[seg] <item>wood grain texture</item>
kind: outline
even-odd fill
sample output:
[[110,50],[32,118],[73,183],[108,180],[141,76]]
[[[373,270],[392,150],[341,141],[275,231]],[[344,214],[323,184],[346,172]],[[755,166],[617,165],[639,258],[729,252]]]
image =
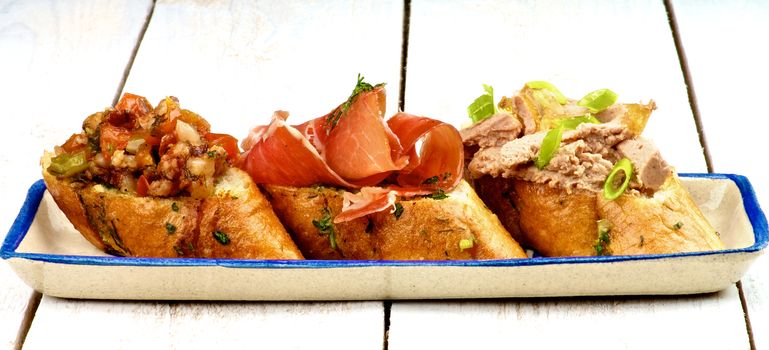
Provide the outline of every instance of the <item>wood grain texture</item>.
[[491,84],[495,89],[495,99],[510,95],[530,80],[545,80],[555,84],[567,96],[577,99],[596,89],[609,88],[619,94],[619,101],[630,103],[654,99],[659,107],[652,115],[643,135],[655,141],[665,158],[681,172],[704,172],[705,165],[667,17],[662,3],[658,1],[582,1],[578,2],[504,1],[456,1],[450,6],[442,6],[441,1],[413,1],[411,11],[405,110],[450,121],[459,127],[467,118],[466,107],[483,92],[482,84]]
[[241,140],[255,124],[268,124],[274,111],[281,109],[291,112],[289,122],[297,123],[324,115],[346,100],[355,85],[358,72],[372,83],[386,82],[389,95],[387,105],[388,115],[396,112],[398,99],[403,5],[402,1],[283,1],[259,2],[235,1],[159,1],[124,91],[146,95],[153,104],[169,94],[178,97],[183,107],[197,112],[209,120],[215,130],[229,133]]
[[742,321],[742,312],[728,301],[738,298],[736,289],[731,288],[720,293],[693,297],[622,298],[603,300],[585,298],[507,301],[417,302],[401,302],[392,304],[389,338],[389,349],[507,349],[520,348],[545,349],[748,349],[748,339]]
[[[381,349],[383,340],[384,318],[383,310],[380,302],[356,303],[237,303],[223,302],[201,303],[168,303],[105,301],[81,302],[44,296],[25,344],[24,349],[76,348],[81,349],[216,349],[296,349],[319,348],[350,349]],[[377,327],[368,327],[372,319],[378,320]]]
[[[0,228],[6,233],[24,200],[28,186],[41,177],[38,163],[44,149],[63,142],[70,134],[79,130],[83,119],[91,112],[102,108],[111,103],[150,7],[151,1],[0,1],[0,102],[4,106],[0,117],[6,126],[0,142],[0,167],[5,170],[0,175]],[[13,348],[32,292],[3,261],[0,269],[0,348]]]
[[[715,172],[734,173],[746,175],[754,186],[760,203],[766,204],[769,199],[769,180],[766,175],[766,131],[769,127],[769,110],[756,106],[766,99],[766,85],[769,80],[769,70],[765,67],[769,59],[769,46],[764,43],[769,33],[769,3],[750,1],[733,1],[726,3],[714,1],[674,1],[673,3],[681,38],[686,55],[706,140]],[[769,282],[769,258],[762,256],[752,267],[742,281],[756,348],[760,349],[769,347]]]
[[[387,82],[390,92],[389,111],[394,112],[397,105],[403,9],[401,1],[369,2],[342,1],[338,2],[158,1],[123,91],[147,96],[153,104],[169,94],[178,97],[183,107],[199,113],[211,123],[212,131],[229,133],[241,140],[255,124],[267,124],[274,110],[283,109],[292,112],[291,123],[323,115],[348,98],[359,72],[371,82]],[[51,339],[67,338],[80,347],[97,348],[105,344],[115,344],[120,348],[253,348],[296,348],[382,349],[385,311],[381,302],[267,304],[130,303],[66,300],[44,298],[29,333],[26,348],[48,348]],[[59,330],[64,319],[68,325]]]
[[[432,115],[461,126],[466,117],[466,105],[483,92],[481,84],[491,84],[495,89],[495,98],[511,94],[529,80],[546,80],[555,84],[568,96],[578,98],[591,90],[607,87],[618,93],[621,101],[631,102],[654,99],[658,106],[643,134],[658,145],[664,157],[680,171],[707,172],[666,12],[662,1],[600,2],[539,2],[465,1],[442,7],[437,1],[412,1],[405,109],[413,113]],[[709,349],[744,348],[749,345],[737,289],[733,286],[714,295],[674,298],[593,298],[474,302],[412,303],[393,302],[389,339],[390,349],[445,348],[508,348],[516,344],[549,348],[666,348],[687,347],[693,344]]]

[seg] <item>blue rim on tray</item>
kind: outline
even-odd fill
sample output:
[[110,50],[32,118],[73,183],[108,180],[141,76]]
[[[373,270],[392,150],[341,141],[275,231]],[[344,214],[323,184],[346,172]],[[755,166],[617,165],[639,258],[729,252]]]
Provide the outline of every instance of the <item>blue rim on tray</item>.
[[39,180],[32,185],[22,206],[0,249],[0,255],[3,259],[20,258],[51,263],[83,265],[123,266],[220,266],[238,268],[340,268],[382,266],[465,266],[474,267],[481,266],[504,267],[562,264],[602,263],[627,261],[676,258],[690,256],[716,255],[757,252],[765,248],[769,242],[769,235],[766,218],[757,200],[752,186],[746,176],[731,174],[682,173],[681,177],[716,179],[727,179],[733,181],[740,191],[745,211],[753,228],[755,239],[754,244],[746,248],[697,252],[627,256],[599,256],[567,257],[491,260],[414,261],[390,260],[254,260],[232,259],[178,258],[147,258],[104,256],[61,255],[17,252],[16,250],[30,228],[46,188],[43,181]]

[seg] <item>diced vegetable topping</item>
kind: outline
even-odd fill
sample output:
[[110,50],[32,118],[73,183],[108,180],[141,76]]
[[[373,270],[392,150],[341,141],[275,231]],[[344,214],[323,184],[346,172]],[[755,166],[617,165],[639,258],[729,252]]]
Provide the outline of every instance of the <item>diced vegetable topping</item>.
[[73,154],[64,153],[51,159],[51,163],[47,170],[52,174],[59,177],[69,177],[84,171],[89,168],[90,164],[87,160],[85,151],[81,151]]
[[604,110],[615,103],[617,101],[618,95],[612,91],[608,89],[600,89],[589,93],[576,103],[577,105],[588,108],[591,113],[597,113]]
[[140,196],[168,197],[187,194],[195,198],[203,198],[213,194],[214,178],[224,173],[228,167],[237,164],[240,156],[237,140],[230,135],[210,133],[210,126],[207,121],[195,113],[180,108],[177,100],[171,96],[162,100],[155,109],[142,97],[130,94],[125,94],[115,107],[91,115],[84,120],[82,132],[71,136],[64,144],[56,148],[56,156],[47,170],[52,175],[77,181],[99,183],[129,193],[134,192]]
[[542,89],[547,90],[554,94],[556,99],[559,104],[563,105],[567,103],[567,99],[553,84],[543,81],[531,81],[526,83],[526,86],[532,89]]
[[477,98],[467,107],[468,115],[473,122],[476,123],[489,117],[496,113],[496,108],[494,103],[493,90],[491,86],[484,84],[483,85],[485,93]]
[[[623,158],[614,165],[604,184],[604,190],[603,195],[608,200],[613,200],[622,195],[629,185],[633,172],[633,167],[631,161],[627,158]],[[616,185],[617,177],[620,172],[623,172],[624,178],[619,186]]]

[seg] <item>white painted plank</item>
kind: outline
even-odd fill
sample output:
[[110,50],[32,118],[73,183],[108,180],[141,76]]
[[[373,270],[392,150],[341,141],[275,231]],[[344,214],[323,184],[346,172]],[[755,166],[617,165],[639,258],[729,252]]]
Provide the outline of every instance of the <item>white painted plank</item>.
[[[481,301],[412,303],[408,302],[394,303],[391,312],[389,350],[417,349],[645,349],[749,349],[741,310],[733,307],[729,301],[738,298],[736,289],[731,288],[720,293],[698,297],[619,298],[611,300],[562,299],[508,301]],[[714,323],[714,316],[723,321]]]
[[[674,1],[674,9],[700,111],[702,123],[715,172],[746,174],[754,186],[759,200],[766,209],[769,198],[769,180],[766,175],[766,132],[769,128],[769,111],[759,106],[766,98],[766,87],[769,80],[769,71],[766,66],[769,61],[769,46],[765,43],[769,34],[769,3],[752,1]],[[742,281],[756,348],[762,349],[769,347],[769,284],[766,277],[769,273],[769,260],[765,255],[756,262]]]
[[[2,107],[0,117],[6,128],[0,141],[0,169],[4,169],[0,174],[0,227],[3,233],[9,229],[25,197],[28,186],[41,177],[38,163],[44,149],[63,142],[70,134],[79,130],[83,119],[90,113],[110,104],[118,88],[121,78],[149,9],[150,1],[118,1],[0,1],[0,103]],[[0,348],[13,348],[32,291],[17,277],[5,263],[1,263],[0,270],[0,333]]]
[[[382,349],[383,340],[384,316],[380,302],[353,303],[248,303],[226,302],[196,303],[162,303],[115,301],[95,301],[81,302],[44,296],[24,347],[26,349],[105,349],[202,349],[296,349],[319,348],[350,349]],[[357,324],[369,326],[374,315],[378,318],[378,327],[350,327]]]
[[[655,100],[658,106],[644,133],[659,146],[664,157],[681,172],[707,172],[673,39],[663,2],[651,1],[619,2],[548,2],[462,1],[445,7],[436,1],[412,1],[405,109],[412,113],[431,115],[461,125],[466,117],[466,106],[482,92],[481,83],[492,84],[497,97],[511,94],[528,80],[547,80],[557,85],[566,95],[577,98],[592,90],[607,87],[619,93],[621,101]],[[469,345],[480,348],[510,347],[514,344],[551,348],[567,347],[574,348],[676,348],[671,343],[715,349],[748,347],[748,337],[737,290],[733,286],[722,292],[705,296],[683,297],[607,298],[471,302],[393,303],[389,339],[390,349],[433,348],[465,348]]]
[[355,85],[358,72],[372,83],[386,82],[388,92],[387,111],[392,114],[397,110],[400,73],[403,2],[394,0],[366,2],[348,0],[311,2],[294,0],[255,3],[251,1],[207,1],[194,4],[183,1],[159,1],[124,91],[145,95],[154,103],[168,95],[177,95],[183,107],[196,112],[210,120],[214,129],[229,133],[239,139],[245,137],[251,126],[268,123],[274,110],[282,109],[291,112],[289,121],[297,123],[324,115],[347,98]]
[[[359,71],[371,82],[387,82],[390,93],[388,108],[393,113],[397,106],[402,28],[402,1],[364,3],[352,1],[326,2],[283,1],[279,2],[223,1],[158,1],[128,79],[124,91],[147,96],[153,104],[168,95],[178,96],[183,107],[199,113],[211,122],[213,131],[229,133],[238,138],[243,138],[254,124],[268,123],[274,109],[285,109],[292,113],[291,121],[298,122],[325,114],[348,97]],[[153,347],[206,348],[248,348],[264,344],[263,348],[313,348],[382,349],[385,311],[381,302],[267,304],[129,303],[66,300],[43,298],[26,343],[30,348],[46,348],[59,339],[51,334],[62,334],[73,340],[98,334],[85,341],[86,348],[110,344],[131,348]],[[129,327],[115,336],[116,325]],[[58,329],[63,319],[68,323],[64,330]],[[81,341],[73,341],[73,345],[82,346]],[[118,342],[107,341],[117,336]]]
[[405,108],[410,113],[425,114],[461,125],[467,118],[466,107],[483,92],[482,84],[491,84],[495,89],[495,97],[508,96],[531,80],[546,80],[556,85],[567,97],[578,98],[595,89],[609,88],[618,93],[620,102],[656,101],[658,108],[651,116],[644,135],[653,139],[666,159],[681,172],[703,172],[706,168],[702,154],[675,47],[663,4],[657,0],[612,2],[606,1],[551,2],[535,1],[457,1],[446,7],[439,1],[412,1]]

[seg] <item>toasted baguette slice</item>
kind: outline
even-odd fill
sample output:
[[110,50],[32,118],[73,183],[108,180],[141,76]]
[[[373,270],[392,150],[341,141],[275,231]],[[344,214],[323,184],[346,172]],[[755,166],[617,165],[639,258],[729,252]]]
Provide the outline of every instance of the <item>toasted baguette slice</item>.
[[[489,211],[466,182],[463,182],[444,199],[421,198],[397,201],[402,207],[402,212],[384,211],[339,224],[332,224],[333,218],[340,213],[343,205],[343,191],[327,187],[294,187],[274,185],[264,185],[265,189],[276,212],[293,236],[295,241],[305,256],[312,259],[370,259],[415,260],[481,259],[526,258],[525,252],[503,227],[495,215]],[[332,246],[330,236],[333,230],[336,249]],[[460,247],[460,240],[466,246],[472,241],[472,248]]]
[[[704,217],[676,176],[672,174],[651,197],[640,193],[625,193],[614,201],[606,200],[602,194],[579,189],[571,193],[545,185],[519,180],[484,177],[476,180],[483,198],[496,213],[518,211],[513,220],[502,220],[510,230],[517,230],[522,244],[533,248],[544,256],[588,256],[600,254],[625,255],[657,254],[725,249],[716,231]],[[605,219],[609,224],[608,240],[599,241],[597,220]]]
[[100,184],[77,182],[59,179],[45,171],[50,163],[51,154],[47,153],[42,159],[44,180],[48,189],[58,206],[81,234],[91,243],[107,253],[123,256],[148,257],[188,257],[262,259],[303,259],[302,255],[272,210],[271,206],[246,172],[231,167],[221,176],[217,178],[213,197],[194,199],[190,197],[140,197],[108,188]]

